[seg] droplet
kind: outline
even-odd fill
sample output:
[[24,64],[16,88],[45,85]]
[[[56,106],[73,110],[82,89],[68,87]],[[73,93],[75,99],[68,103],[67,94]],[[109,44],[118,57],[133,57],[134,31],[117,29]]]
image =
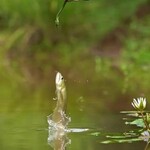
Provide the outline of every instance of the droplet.
[[52,99],[56,101],[58,99],[56,97]]

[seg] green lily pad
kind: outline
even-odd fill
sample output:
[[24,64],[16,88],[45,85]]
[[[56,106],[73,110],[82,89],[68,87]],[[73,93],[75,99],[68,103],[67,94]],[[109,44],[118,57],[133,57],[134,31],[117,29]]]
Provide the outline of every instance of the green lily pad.
[[139,127],[145,128],[145,123],[144,125],[143,119],[135,119],[134,121],[130,122],[125,122],[125,124],[130,125],[135,125]]

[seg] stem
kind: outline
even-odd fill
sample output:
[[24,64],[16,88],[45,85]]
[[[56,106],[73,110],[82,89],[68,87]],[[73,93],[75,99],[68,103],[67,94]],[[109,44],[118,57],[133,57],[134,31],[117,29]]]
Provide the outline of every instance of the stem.
[[141,115],[142,115],[143,121],[145,125],[147,130],[149,130],[149,126],[147,122],[143,113],[143,111],[140,111]]
[[150,142],[148,141],[144,149],[145,150],[147,150]]
[[68,1],[69,0],[65,0],[62,7],[61,8],[58,12],[56,16],[56,21],[55,19],[56,25],[59,25],[59,17],[64,8]]
[[[65,7],[68,1],[69,2],[78,2],[80,0],[64,0],[64,2],[61,8],[58,12],[56,16],[55,23],[57,27],[59,24],[59,17],[61,13]],[[82,0],[85,1],[90,1],[88,0]]]

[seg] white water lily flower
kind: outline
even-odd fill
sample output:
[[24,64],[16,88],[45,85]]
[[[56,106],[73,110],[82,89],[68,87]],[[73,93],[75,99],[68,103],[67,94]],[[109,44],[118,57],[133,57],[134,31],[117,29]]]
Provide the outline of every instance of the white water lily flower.
[[144,110],[146,106],[146,98],[140,97],[141,98],[133,99],[133,102],[131,103],[134,108],[138,110]]

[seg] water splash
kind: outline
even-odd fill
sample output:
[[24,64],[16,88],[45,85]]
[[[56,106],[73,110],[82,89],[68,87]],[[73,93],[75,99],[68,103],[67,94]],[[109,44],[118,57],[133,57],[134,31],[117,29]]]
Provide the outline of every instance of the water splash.
[[54,113],[53,113],[48,116],[47,117],[47,121],[49,126],[48,129],[48,138],[47,140],[49,145],[56,150],[65,150],[65,148],[69,143],[70,145],[71,141],[67,136],[67,126],[68,124],[71,120],[71,118],[67,116],[64,112],[65,111],[60,111],[56,112],[59,113],[61,117],[61,119],[59,118],[61,120],[55,121],[53,117]]
[[67,105],[66,96],[66,89],[63,76],[62,77],[61,73],[57,72],[55,81],[56,85],[56,97],[57,103],[53,113],[48,116],[47,117],[47,121],[49,126],[48,127],[48,144],[56,150],[65,150],[66,145],[70,144],[71,142],[71,140],[67,137],[67,133],[74,132],[84,132],[88,130],[89,129],[68,129],[68,123],[71,122],[71,118],[67,116],[65,112],[66,112],[66,103]]
[[65,130],[67,129],[67,126],[70,121],[71,123],[71,118],[66,115],[63,111],[60,112],[61,116],[61,119],[57,121],[59,122],[55,122],[53,119],[53,113],[48,116],[47,115],[47,120],[49,127],[48,126],[49,130],[54,130],[55,130],[55,131],[60,129]]

